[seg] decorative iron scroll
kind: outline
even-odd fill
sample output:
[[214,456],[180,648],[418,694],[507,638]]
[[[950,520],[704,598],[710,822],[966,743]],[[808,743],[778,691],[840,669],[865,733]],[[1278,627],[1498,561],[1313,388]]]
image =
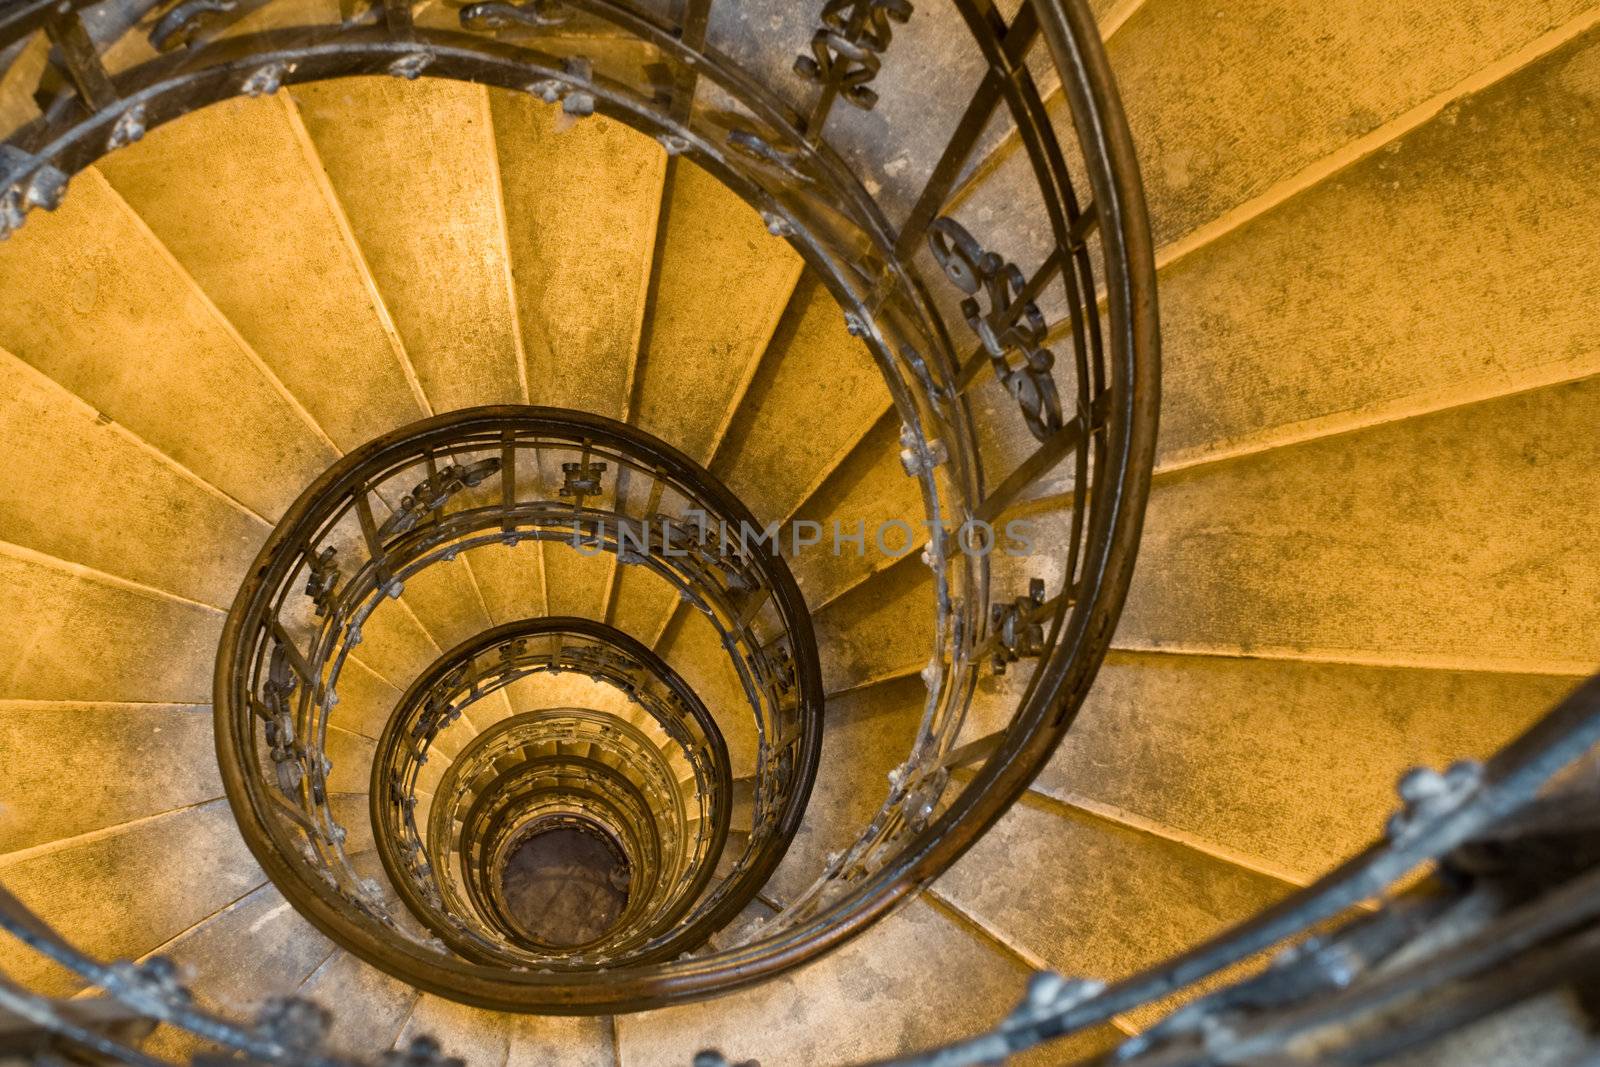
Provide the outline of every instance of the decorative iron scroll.
[[[1048,330],[1042,314],[1034,301],[1024,298],[1028,282],[1019,268],[981,246],[961,224],[946,216],[935,221],[929,231],[929,247],[950,281],[969,296],[960,303],[963,315],[988,354],[997,378],[1019,403],[1029,431],[1042,443],[1063,426],[1062,407],[1052,373],[1055,356],[1043,347]],[[981,292],[988,298],[986,311],[976,296]]]
[[906,24],[914,12],[910,0],[828,0],[821,12],[822,27],[816,31],[811,41],[812,54],[796,57],[794,71],[808,81],[835,90],[843,99],[864,110],[875,108],[879,94],[869,86],[880,70],[882,54],[888,49],[892,36],[892,23]]

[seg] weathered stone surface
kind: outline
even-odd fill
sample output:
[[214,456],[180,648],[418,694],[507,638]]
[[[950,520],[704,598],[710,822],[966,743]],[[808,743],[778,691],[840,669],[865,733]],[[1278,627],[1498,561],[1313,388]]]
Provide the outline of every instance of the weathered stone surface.
[[6,753],[6,773],[0,783],[0,854],[26,848],[219,797],[222,789],[215,758],[210,707],[149,704],[61,704],[0,701],[0,752]]
[[405,80],[374,76],[303,85],[290,90],[424,392],[435,413],[482,404],[524,402],[515,334],[517,327],[500,199],[494,134],[484,87],[442,79]]
[[[618,1017],[619,1053],[623,1067],[678,1067],[703,1048],[717,1048],[735,1062],[752,1057],[767,1067],[860,1062],[923,1048],[967,1035],[1000,1020],[1020,998],[1028,972],[1024,964],[924,902],[917,900],[823,960],[757,987],[720,998],[714,1011],[696,1005]],[[1051,1053],[1019,1059],[1022,1064],[1060,1063]]]
[[1173,830],[1309,879],[1378,836],[1386,816],[1396,808],[1395,783],[1404,770],[1420,764],[1441,768],[1460,758],[1485,758],[1534,721],[1571,688],[1574,680],[1544,676],[1360,667],[1340,664],[1112,652],[1078,718],[1034,788],[1066,800],[1080,797],[1132,813]]
[[511,1028],[515,1016],[468,1007],[430,994],[423,994],[417,1001],[415,1007],[394,1044],[401,1049],[416,1036],[427,1035],[437,1040],[446,1055],[455,1056],[474,1066],[496,1067],[507,1063]]
[[623,416],[637,355],[661,197],[666,154],[653,139],[598,114],[569,125],[558,118],[561,111],[522,93],[489,91],[500,168],[530,403],[590,410],[616,419]]
[[682,160],[675,168],[645,354],[639,373],[638,406],[630,421],[679,448],[699,463],[708,461],[717,439],[765,349],[799,277],[802,261],[784,241],[769,234],[757,212],[701,169]]
[[[250,1020],[269,997],[292,995],[308,976],[334,952],[334,945],[301,918],[273,886],[267,883],[161,949],[161,954],[177,962],[185,984],[203,1008],[236,1019]],[[146,1051],[183,1062],[201,1049],[218,1050],[189,1032],[163,1025],[142,1045]],[[249,945],[249,966],[240,966],[241,946]]]
[[927,691],[920,679],[912,676],[850,692],[828,701],[822,753],[805,820],[765,889],[781,900],[793,900],[822,873],[828,854],[846,848],[869,823],[888,795],[888,772],[906,761],[919,727]]
[[679,614],[664,638],[659,652],[707,706],[722,732],[727,745],[732,773],[736,778],[752,773],[756,756],[756,735],[754,713],[736,672],[716,630],[706,618],[697,611],[686,611]]
[[[1168,266],[1160,277],[1163,330],[1162,463],[1193,461],[1220,450],[1246,448],[1594,373],[1600,369],[1600,353],[1593,340],[1600,321],[1580,258],[1600,237],[1592,201],[1600,160],[1582,148],[1600,135],[1600,34],[1592,34],[1446,110],[1423,126],[1268,213]],[[1545,4],[1487,20],[1523,19]]]
[[362,639],[352,653],[389,684],[402,692],[432,663],[442,654],[443,650],[403,601],[383,599],[363,624],[361,632]]
[[544,545],[544,563],[551,614],[602,618],[615,558],[609,553],[587,555],[567,542],[551,542]]
[[613,1025],[608,1017],[513,1016],[507,1067],[559,1062],[564,1067],[614,1067],[618,1060],[613,1044]]
[[12,298],[0,327],[0,344],[204,479],[265,516],[272,519],[334,458],[334,453],[257,365],[213,305],[95,170],[74,178],[69,195],[57,211],[32,218],[0,254],[0,284]]
[[329,793],[366,793],[370,791],[372,764],[375,753],[375,742],[371,739],[336,728],[331,728],[327,731],[324,751],[333,765],[326,782]]
[[541,553],[537,543],[525,542],[512,547],[494,544],[471,549],[458,558],[468,560],[493,622],[498,625],[546,614],[545,579]]
[[329,724],[338,728],[375,739],[380,735],[389,715],[402,693],[366,667],[355,655],[346,660],[335,690],[338,700],[330,714]]
[[938,880],[935,888],[957,906],[1010,943],[1024,946],[1062,974],[1105,980],[1118,978],[1185,948],[1274,902],[1291,887],[1167,840],[1120,826],[1049,801],[1028,799],[1018,804],[961,860]]
[[389,1048],[395,1043],[420,995],[412,988],[363,962],[341,949],[314,972],[301,987],[299,995],[321,1002],[333,1013],[329,1040],[332,1047],[353,1056],[372,1056],[373,1050]]
[[349,450],[386,431],[427,414],[357,251],[348,237],[340,206],[330,198],[316,155],[286,97],[226,100],[152,132],[137,144],[104,158],[101,171],[341,450]]
[[461,556],[454,561],[435,563],[406,580],[403,598],[438,648],[447,650],[492,626],[467,557]]
[[[217,606],[228,605],[267,530],[264,524],[178,470],[122,428],[106,423],[93,409],[18,359],[0,352],[0,432],[8,442],[8,461],[0,470],[0,539]],[[115,521],[84,521],[113,516]]]
[[891,403],[887,389],[867,347],[847,332],[843,311],[814,274],[805,275],[717,455],[713,470],[762,523],[783,520],[799,506],[821,477],[834,466]]
[[1150,499],[1138,569],[1116,639],[1119,647],[1193,649],[1562,674],[1587,674],[1600,660],[1600,577],[1588,563],[1600,549],[1600,533],[1586,507],[1600,489],[1600,378],[1519,394],[1158,478]]
[[16,699],[205,703],[211,699],[211,671],[223,615],[196,606],[69,573],[64,570],[9,555],[0,555],[0,614],[11,653],[0,664],[0,697]]
[[[135,823],[64,847],[0,863],[0,882],[77,947],[101,958],[138,957],[153,950],[261,884],[265,880],[238,833],[226,802],[221,799]],[[10,940],[0,950],[0,960],[10,978],[33,990],[60,996],[81,987],[75,976]]]
[[1443,7],[1416,0],[1375,8],[1355,0],[1321,3],[1312,8],[1287,0],[1252,0],[1223,10],[1174,0],[1146,0],[1111,38],[1108,48],[1140,157],[1158,243],[1165,243],[1214,218],[1492,64],[1587,8],[1581,0],[1542,0],[1510,7],[1478,0]]
[[[810,498],[795,513],[795,527],[805,539],[820,530],[820,541],[795,553],[793,532],[784,539],[783,552],[813,611],[867,575],[895,564],[892,553],[901,551],[906,533],[897,523],[909,524],[918,545],[922,543],[924,510],[917,480],[907,477],[899,459],[900,420],[891,413],[880,418]],[[852,537],[859,532],[864,538],[859,550]],[[881,531],[883,547],[877,543]]]
[[830,693],[895,676],[920,671],[934,653],[934,586],[931,573],[914,552],[828,604],[813,620],[822,667],[824,690]]

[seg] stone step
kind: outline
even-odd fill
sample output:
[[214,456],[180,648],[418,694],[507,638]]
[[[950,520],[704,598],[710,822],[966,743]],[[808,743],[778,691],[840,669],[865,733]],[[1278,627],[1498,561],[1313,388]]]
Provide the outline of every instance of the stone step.
[[131,148],[107,156],[99,166],[109,181],[341,450],[348,451],[383,433],[429,414],[428,405],[346,220],[291,98],[283,94],[228,100],[155,130]]
[[173,254],[95,169],[77,175],[61,208],[33,219],[8,242],[0,262],[0,283],[13,298],[0,320],[0,346],[34,367],[195,474],[270,521],[337,455],[330,441]]
[[888,408],[891,401],[883,378],[865,345],[847,332],[843,311],[814,274],[806,274],[799,285],[719,450],[711,469],[763,524],[789,517]]
[[[162,947],[158,952],[178,965],[183,981],[200,1007],[236,1020],[251,1020],[270,997],[293,995],[303,982],[335,953],[335,946],[302,918],[270,883],[266,883]],[[184,1061],[202,1049],[215,1051],[215,1047],[184,1030],[163,1025],[143,1044],[146,1052]],[[248,945],[249,966],[241,966],[240,950]],[[337,1002],[324,1005],[337,1010]]]
[[1119,648],[1218,652],[1402,665],[1586,675],[1596,666],[1597,576],[1583,564],[1600,546],[1587,506],[1600,488],[1600,444],[1592,430],[1600,418],[1600,379],[1590,378],[1158,477],[1150,497],[1138,567],[1116,638]]
[[[935,884],[935,892],[1006,944],[1015,946],[1065,976],[1108,981],[1149,966],[1263,909],[1292,890],[1293,886],[1176,843],[1029,793]],[[1151,1021],[1140,1014],[1140,1026]]]
[[[766,1067],[860,1062],[954,1040],[997,1023],[1021,998],[1030,969],[977,931],[923,900],[915,900],[837,951],[781,979],[722,997],[711,1006],[692,1005],[617,1017],[618,1051],[622,1067],[680,1067],[702,1048],[717,1048],[733,1062],[755,1059]],[[1023,1066],[1063,1063],[1057,1048],[1015,1058]],[[1067,1050],[1086,1055],[1109,1047],[1102,1034]]]
[[[917,481],[907,476],[899,458],[900,421],[892,412],[879,417],[854,448],[795,512],[793,529],[784,536],[783,551],[813,613],[872,574],[895,564],[893,553],[901,550],[905,531],[897,524],[908,523],[919,546],[926,534],[922,522],[925,514]],[[818,534],[819,543],[795,551],[796,533],[801,541]],[[864,537],[860,549],[853,539],[858,531]]]
[[804,822],[763,891],[781,900],[794,900],[822,873],[829,855],[847,848],[868,825],[887,797],[889,772],[907,760],[919,726],[927,691],[918,677],[908,677],[855,690],[829,699],[822,752]]
[[829,604],[813,618],[822,669],[824,690],[831,694],[881,680],[919,672],[932,656],[934,636],[934,585],[931,573],[915,552],[876,574]]
[[477,405],[526,402],[517,315],[510,279],[510,263],[488,89],[445,79],[369,77],[299,85],[288,90],[430,407],[436,413]]
[[219,611],[161,595],[91,573],[81,573],[15,549],[0,552],[0,611],[7,620],[12,652],[0,667],[0,698],[60,701],[163,702],[206,704],[212,699],[211,675],[224,616]]
[[209,801],[223,794],[216,762],[211,711],[206,705],[79,703],[0,701],[0,751],[7,753],[7,772],[0,784],[0,855]]
[[641,366],[638,371],[637,402],[629,421],[680,449],[696,462],[708,463],[736,409],[795,289],[803,262],[783,239],[770,235],[756,211],[700,168],[681,159],[673,166]]
[[0,539],[215,606],[227,607],[267,530],[265,524],[55,383],[18,358],[0,352],[0,431],[9,443],[10,460],[0,472]]
[[1457,759],[1487,757],[1540,717],[1572,687],[1574,679],[1547,676],[1367,667],[1346,664],[1114,651],[1108,656],[1082,711],[1034,788],[1064,801],[1126,813],[1203,847],[1218,848],[1304,883],[1370,843],[1398,804],[1394,784],[1407,768],[1423,765],[1441,769]]
[[[1171,468],[1600,372],[1593,337],[1600,318],[1588,296],[1577,257],[1600,237],[1592,206],[1600,162],[1580,148],[1600,134],[1594,100],[1600,93],[1600,31],[1588,33],[1446,109],[1434,118],[1281,205],[1163,268],[1160,279],[1163,326],[1163,402],[1159,464]],[[1537,5],[1489,15],[1479,30],[1559,5]],[[1434,18],[1451,25],[1465,13],[1453,9]]]
[[1110,38],[1107,49],[1137,147],[1157,244],[1172,242],[1486,70],[1508,61],[1529,43],[1590,10],[1586,0],[1546,0],[1512,7],[1476,0],[1440,7],[1421,0],[1404,0],[1377,10],[1355,3],[1324,4],[1311,10],[1290,0],[1255,0],[1220,11],[1178,0],[1144,0]]
[[488,91],[499,167],[529,403],[592,411],[613,418],[624,418],[635,373],[661,203],[666,157],[658,142],[599,114],[574,122],[529,94]]
[[[211,916],[266,881],[239,834],[226,800],[218,799],[84,836],[53,847],[0,861],[0,883],[81,951],[102,959],[140,957]],[[76,976],[9,939],[0,949],[0,961],[11,980],[47,995],[65,995],[82,987]]]
[[420,996],[415,989],[367,964],[342,949],[337,951],[302,984],[297,995],[317,1001],[330,1010],[332,1020],[328,1041],[331,1047],[347,1055],[370,1057],[375,1051],[392,1047],[399,1036]]

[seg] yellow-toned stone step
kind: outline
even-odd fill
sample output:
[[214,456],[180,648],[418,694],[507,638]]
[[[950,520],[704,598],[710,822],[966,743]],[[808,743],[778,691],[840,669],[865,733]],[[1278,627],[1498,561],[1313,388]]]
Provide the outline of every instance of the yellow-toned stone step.
[[375,846],[370,815],[369,797],[363,784],[361,793],[329,794],[329,807],[336,822],[345,828],[348,834],[344,847],[346,854],[353,856],[373,850]]
[[842,309],[812,273],[802,280],[716,456],[712,469],[761,522],[780,521],[791,514],[891,404],[884,380],[864,343],[847,332]]
[[267,529],[264,523],[118,425],[104,420],[94,409],[27,364],[0,351],[0,433],[8,440],[9,461],[0,472],[0,539],[217,606],[228,606]]
[[[293,995],[303,982],[336,951],[333,944],[302,918],[269,882],[159,949],[159,954],[178,964],[185,984],[200,1006],[234,1019],[251,1019],[265,1002],[272,997]],[[186,1031],[163,1025],[142,1045],[145,1051],[184,1061],[203,1048],[216,1049]],[[241,952],[248,952],[248,966],[241,966]]]
[[1065,976],[1110,981],[1152,965],[1254,914],[1288,894],[1292,886],[1168,840],[1119,825],[1030,793],[1014,806],[959,862],[936,881],[934,891],[988,931]]
[[96,170],[77,175],[60,209],[37,215],[0,250],[0,285],[13,297],[0,321],[0,345],[214,486],[269,519],[276,516],[336,455],[333,447],[196,282]]
[[[1351,0],[1307,6],[1288,0],[1251,0],[1219,10],[1178,0],[1145,0],[1109,39],[1108,51],[1136,145],[1158,245],[1174,240],[1474,78],[1516,62],[1517,54],[1543,35],[1555,33],[1591,8],[1587,0],[1547,0],[1511,6],[1480,0],[1441,6],[1422,0],[1406,0],[1377,9]],[[1186,58],[1180,68],[1170,61],[1179,53]]]
[[852,691],[828,700],[822,752],[806,818],[764,890],[783,900],[794,900],[821,873],[830,854],[847,848],[870,822],[888,795],[888,774],[907,760],[921,722],[927,691],[920,678],[912,676]]
[[1591,519],[1590,504],[1600,492],[1600,378],[1590,378],[1180,472],[1157,480],[1151,495],[1138,566],[1116,638],[1119,647],[1234,652],[1390,664],[1586,675],[1600,662],[1600,577],[1585,563],[1600,553],[1600,529]]
[[402,693],[365,665],[354,655],[346,660],[335,688],[338,699],[329,716],[329,725],[363,736],[375,739],[380,735],[389,715]]
[[445,79],[370,77],[300,85],[290,91],[427,399],[436,413],[480,404],[525,403],[516,310],[513,301],[494,135],[485,87]]
[[[790,1067],[861,1062],[919,1050],[970,1035],[997,1023],[1022,999],[1029,968],[976,931],[924,901],[917,899],[830,955],[783,978],[720,998],[714,1011],[695,1005],[617,1017],[618,1047],[622,1067],[678,1067],[703,1048],[717,1048],[733,1062],[755,1059],[765,1067]],[[1015,1058],[1018,1065],[1063,1063],[1061,1049],[1048,1049]],[[1066,1050],[1082,1055],[1108,1047],[1101,1035]],[[913,960],[938,960],[938,967],[908,965]]]
[[529,403],[592,411],[612,418],[624,418],[639,346],[666,161],[664,150],[652,138],[597,114],[572,123],[560,110],[527,94],[490,90],[489,95],[521,333]]
[[618,1061],[613,1044],[614,1025],[609,1017],[563,1016],[512,1016],[508,1067],[559,1062],[564,1067],[614,1067]]
[[[924,512],[917,480],[907,476],[900,460],[900,421],[892,412],[881,417],[795,514],[792,528],[784,532],[783,553],[813,611],[877,572],[895,564],[895,555],[905,547],[908,526],[913,546],[924,543]],[[796,549],[796,534],[801,542],[817,536],[817,543]]]
[[447,650],[492,627],[480,585],[466,556],[458,556],[454,561],[434,563],[405,580],[403,600],[440,649]]
[[543,554],[538,543],[530,541],[511,546],[492,544],[471,549],[458,557],[468,561],[493,623],[500,625],[548,614]]
[[621,565],[617,569],[608,620],[610,624],[649,645],[665,634],[665,629],[674,617],[682,601],[676,587],[642,565]]
[[331,726],[327,731],[324,751],[332,766],[327,778],[327,791],[335,793],[356,793],[368,791],[370,785],[372,765],[376,747],[374,740]]
[[304,982],[297,995],[317,1001],[330,1011],[333,1020],[327,1040],[330,1046],[347,1055],[371,1056],[374,1050],[391,1048],[420,996],[415,989],[360,960],[346,951],[338,950]]
[[[0,862],[0,883],[83,952],[104,959],[137,957],[151,951],[246,894],[265,880],[239,835],[225,800],[219,800],[159,815]],[[0,948],[0,961],[9,977],[30,989],[50,995],[65,995],[83,984],[69,972],[10,940]]]
[[223,793],[215,757],[211,709],[203,705],[78,703],[0,701],[0,751],[7,753],[7,772],[0,784],[0,855],[220,797]]
[[395,1041],[395,1047],[403,1049],[416,1037],[427,1036],[436,1040],[446,1055],[458,1058],[471,1065],[506,1065],[514,1016],[470,1007],[425,992],[418,1000],[410,1017]]
[[543,546],[544,561],[550,614],[603,620],[607,595],[616,558],[611,554],[597,551],[593,554],[573,546],[570,541],[550,541]]
[[404,601],[384,598],[361,625],[361,642],[354,647],[353,655],[392,687],[403,692],[432,663],[442,654],[443,650]]
[[681,159],[674,168],[638,390],[638,403],[630,421],[672,444],[697,462],[708,462],[774,333],[798,280],[803,262],[784,240],[768,233],[761,215],[703,170]]
[[1171,466],[1600,372],[1599,313],[1584,284],[1583,251],[1600,240],[1592,193],[1600,179],[1600,159],[1577,148],[1600,136],[1600,30],[1452,106],[1426,124],[1263,216],[1164,268],[1160,281],[1163,322],[1161,464]]
[[716,629],[708,619],[697,610],[687,610],[675,616],[657,650],[707,707],[722,732],[727,746],[732,775],[737,778],[754,773],[757,738],[753,711],[739,677]]
[[37,700],[209,703],[212,692],[211,676],[224,616],[222,612],[94,575],[77,572],[13,549],[0,551],[0,614],[9,653],[0,666],[0,698]]
[[932,574],[915,552],[855,587],[813,616],[825,692],[832,693],[907,674],[917,674],[933,655],[935,593]]
[[336,444],[344,451],[429,413],[412,370],[313,147],[288,97],[279,95],[227,100],[155,130],[131,148],[107,156],[98,167]]
[[1375,839],[1398,803],[1394,784],[1407,768],[1422,765],[1441,768],[1458,759],[1487,757],[1536,720],[1572,688],[1575,680],[1548,676],[1364,667],[1341,664],[1111,652],[1079,716],[1034,788],[1059,798],[1130,814],[1202,844],[1218,847],[1306,882]]

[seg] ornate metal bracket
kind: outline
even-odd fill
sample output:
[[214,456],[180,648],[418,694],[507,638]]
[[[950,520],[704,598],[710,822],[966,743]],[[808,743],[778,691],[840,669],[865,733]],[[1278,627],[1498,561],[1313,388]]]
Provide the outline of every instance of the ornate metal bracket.
[[304,592],[314,600],[316,616],[325,617],[333,611],[340,574],[333,561],[338,550],[333,546],[328,546],[308,559],[309,573]]
[[606,463],[593,463],[585,462],[565,462],[561,464],[564,480],[558,492],[563,497],[591,496],[599,494],[602,489],[602,477],[607,468]]
[[509,3],[502,0],[474,3],[460,9],[459,22],[465,30],[501,30],[519,27],[540,28],[559,26],[570,18],[559,0],[530,0],[524,3]]
[[500,470],[501,460],[495,456],[463,466],[450,465],[431,474],[403,497],[399,509],[377,530],[380,540],[414,529],[426,515],[441,508],[451,497],[468,488],[476,486]]
[[1028,596],[1016,598],[1011,604],[991,604],[991,627],[999,642],[992,657],[995,675],[1003,675],[1008,665],[1024,656],[1033,657],[1042,654],[1044,647],[1043,624],[1032,619],[1034,612],[1045,603],[1045,583],[1041,578],[1030,579]]
[[826,87],[832,86],[843,99],[864,110],[873,109],[879,97],[869,84],[879,72],[882,54],[887,50],[892,38],[891,22],[905,24],[914,12],[910,0],[828,0],[821,13],[822,27],[816,31],[811,41],[812,55],[797,56],[793,70],[807,81]]
[[[1026,425],[1037,440],[1044,442],[1063,425],[1061,402],[1051,373],[1055,356],[1043,346],[1048,326],[1034,301],[1023,299],[1028,284],[1020,269],[993,252],[986,251],[960,223],[943,216],[930,225],[929,244],[935,258],[950,280],[969,297],[961,302],[961,310],[970,328],[976,333],[989,356],[998,379],[1020,404]],[[987,295],[989,306],[985,312],[976,296],[981,291]]]

